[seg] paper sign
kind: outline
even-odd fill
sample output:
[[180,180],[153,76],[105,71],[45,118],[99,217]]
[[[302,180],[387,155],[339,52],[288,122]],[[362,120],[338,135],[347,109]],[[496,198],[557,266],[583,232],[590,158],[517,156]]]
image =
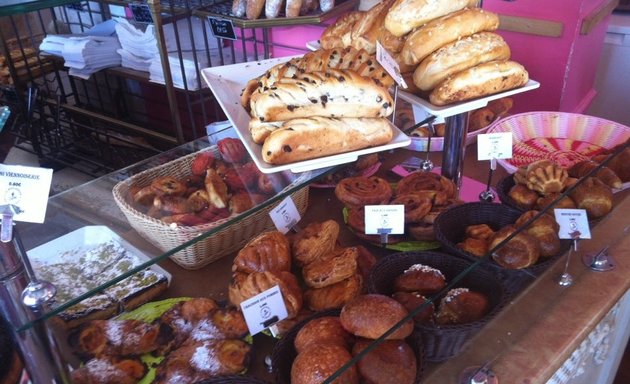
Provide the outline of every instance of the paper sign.
[[269,214],[277,230],[285,234],[297,223],[300,221],[301,217],[291,197],[287,196],[278,206],[271,210]]
[[40,223],[44,222],[53,171],[52,169],[14,165],[6,165],[2,164],[0,167],[0,205],[13,205],[17,212],[12,219],[18,221]]
[[277,285],[265,291],[242,302],[240,306],[250,333],[252,336],[271,326],[275,323],[286,318],[288,314],[281,292]]
[[560,227],[558,235],[562,239],[590,239],[591,235],[586,210],[582,209],[554,209],[555,218]]
[[215,38],[219,38],[233,40],[237,40],[237,37],[234,28],[232,20],[226,19],[221,19],[213,17],[207,17],[210,24],[212,33]]
[[381,65],[400,87],[407,89],[408,87],[406,83],[401,74],[398,63],[396,61],[378,41],[376,43],[376,58],[377,62]]
[[478,160],[504,159],[508,159],[512,157],[512,132],[500,132],[498,133],[481,134],[477,136],[478,148]]
[[365,234],[404,234],[404,205],[367,205],[365,208]]

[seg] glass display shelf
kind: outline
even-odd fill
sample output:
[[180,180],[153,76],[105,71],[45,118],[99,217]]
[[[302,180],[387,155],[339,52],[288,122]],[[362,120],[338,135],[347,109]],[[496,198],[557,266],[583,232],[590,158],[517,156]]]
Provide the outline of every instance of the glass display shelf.
[[[138,234],[139,227],[134,228],[117,203],[112,192],[120,183],[132,180],[156,169],[161,169],[184,158],[194,157],[197,152],[216,149],[216,142],[221,138],[236,136],[229,128],[211,135],[180,146],[135,164],[53,196],[49,200],[44,224],[17,223],[22,240],[27,251],[40,247],[87,226],[103,226],[138,248],[149,259],[134,268],[99,286],[81,293],[69,300],[56,303],[35,321],[48,319],[136,273],[163,261],[184,250],[212,237],[221,231],[273,207],[288,196],[295,196],[296,191],[304,190],[311,181],[332,171],[331,167],[297,174],[286,172],[275,175],[275,192],[261,202],[258,195],[258,204],[243,213],[233,214],[226,219],[218,221],[216,226],[211,224],[212,228],[203,225],[194,228],[202,228],[194,236],[178,245],[170,247],[158,244]],[[32,323],[22,324],[21,330],[32,327]],[[239,177],[250,177],[249,173],[241,173]],[[237,172],[245,172],[239,166]],[[184,166],[182,172],[187,171]],[[186,178],[184,173],[181,178]]]

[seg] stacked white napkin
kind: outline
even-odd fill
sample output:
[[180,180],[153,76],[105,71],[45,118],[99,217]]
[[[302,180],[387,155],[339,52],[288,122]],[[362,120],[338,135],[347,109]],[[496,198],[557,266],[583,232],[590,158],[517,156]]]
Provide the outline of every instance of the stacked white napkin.
[[127,19],[119,18],[115,28],[121,47],[117,52],[122,57],[121,66],[141,71],[148,72],[151,62],[155,57],[159,57],[159,53],[158,46],[154,31],[154,25],[148,25],[144,31],[135,27]]

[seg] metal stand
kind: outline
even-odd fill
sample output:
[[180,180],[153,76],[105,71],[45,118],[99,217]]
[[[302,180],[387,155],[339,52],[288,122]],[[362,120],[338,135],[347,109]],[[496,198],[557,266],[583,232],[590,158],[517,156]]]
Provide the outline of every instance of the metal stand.
[[[32,383],[70,383],[66,366],[62,360],[59,349],[51,331],[44,321],[34,321],[42,314],[45,302],[51,298],[49,283],[29,280],[29,275],[32,271],[28,272],[24,260],[28,261],[20,248],[20,241],[15,242],[15,233],[8,240],[5,236],[0,243],[0,311],[14,330],[14,336],[20,350],[23,362]],[[33,325],[17,332],[17,330],[33,321]],[[31,303],[30,309],[25,306],[22,298]],[[7,234],[6,227],[3,227],[3,234]]]
[[441,171],[442,175],[452,180],[457,187],[458,194],[461,185],[463,170],[463,164],[465,153],[465,142],[467,133],[468,119],[468,112],[464,112],[452,116],[446,117],[445,120],[446,127],[445,131],[443,153]]

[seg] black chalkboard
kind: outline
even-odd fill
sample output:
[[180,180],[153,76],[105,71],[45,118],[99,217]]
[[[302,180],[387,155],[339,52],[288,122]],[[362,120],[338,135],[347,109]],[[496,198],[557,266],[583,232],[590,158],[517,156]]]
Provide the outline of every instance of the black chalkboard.
[[131,3],[133,4],[129,4],[130,9],[132,13],[134,21],[142,23],[153,23],[151,12],[147,4],[135,4]]
[[210,24],[213,36],[216,38],[220,38],[232,40],[236,40],[237,39],[232,21],[228,19],[221,19],[212,17],[208,17]]

